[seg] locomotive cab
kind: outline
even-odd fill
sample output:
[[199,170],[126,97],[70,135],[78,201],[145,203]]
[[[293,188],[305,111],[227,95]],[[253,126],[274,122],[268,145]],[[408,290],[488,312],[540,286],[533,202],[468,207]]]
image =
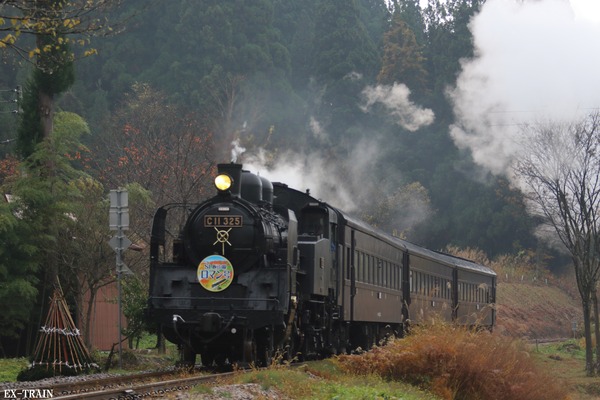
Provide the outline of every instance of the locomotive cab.
[[323,207],[319,207],[317,203],[311,203],[302,210],[300,223],[299,224],[299,233],[300,235],[318,238],[329,238],[329,233],[327,228],[328,224],[328,216],[327,209]]
[[334,241],[336,224],[335,215],[327,206],[321,203],[309,203],[300,211],[298,245],[300,252],[300,270],[307,275],[301,282],[301,291],[312,295],[323,296],[328,296],[333,289],[336,275],[335,264],[335,245]]

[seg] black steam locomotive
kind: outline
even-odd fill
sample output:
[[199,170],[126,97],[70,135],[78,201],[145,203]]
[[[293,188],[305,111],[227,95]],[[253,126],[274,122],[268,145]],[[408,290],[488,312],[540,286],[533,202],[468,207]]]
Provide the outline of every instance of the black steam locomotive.
[[[275,355],[308,359],[343,353],[359,347],[367,349],[390,335],[400,336],[409,323],[425,323],[433,314],[460,324],[492,328],[495,322],[495,297],[496,275],[491,269],[464,259],[428,250],[386,234],[309,195],[243,170],[240,164],[220,164],[215,183],[218,194],[196,206],[172,204],[158,209],[152,224],[150,282],[147,317],[159,324],[166,339],[179,345],[184,363],[195,363],[198,353],[204,365],[239,363],[269,364]],[[170,215],[181,224],[169,222]]]

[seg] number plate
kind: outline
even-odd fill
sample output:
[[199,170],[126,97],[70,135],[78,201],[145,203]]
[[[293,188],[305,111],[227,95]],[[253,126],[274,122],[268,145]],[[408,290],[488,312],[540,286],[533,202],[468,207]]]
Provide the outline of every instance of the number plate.
[[240,215],[206,215],[204,218],[204,227],[230,228],[237,227],[242,227],[243,223],[243,217]]

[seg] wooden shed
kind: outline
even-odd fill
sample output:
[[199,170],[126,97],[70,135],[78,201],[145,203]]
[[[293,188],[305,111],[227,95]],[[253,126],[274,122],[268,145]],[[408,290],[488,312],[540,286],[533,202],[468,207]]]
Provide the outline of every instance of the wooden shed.
[[[118,291],[117,282],[102,287],[97,294],[91,321],[91,332],[90,337],[93,348],[97,350],[106,351],[111,350],[113,344],[119,342],[118,321]],[[126,318],[122,315],[122,329],[127,326]],[[123,341],[123,349],[128,347],[127,341]],[[90,297],[85,299],[85,308]]]

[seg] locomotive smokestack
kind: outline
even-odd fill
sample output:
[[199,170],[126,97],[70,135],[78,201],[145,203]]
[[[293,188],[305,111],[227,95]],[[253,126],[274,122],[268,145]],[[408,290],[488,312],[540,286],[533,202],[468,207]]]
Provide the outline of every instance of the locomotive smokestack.
[[224,173],[228,174],[232,178],[233,182],[232,186],[230,191],[233,196],[240,197],[241,191],[241,184],[242,178],[241,180],[242,164],[228,163],[230,164],[218,164],[218,174]]

